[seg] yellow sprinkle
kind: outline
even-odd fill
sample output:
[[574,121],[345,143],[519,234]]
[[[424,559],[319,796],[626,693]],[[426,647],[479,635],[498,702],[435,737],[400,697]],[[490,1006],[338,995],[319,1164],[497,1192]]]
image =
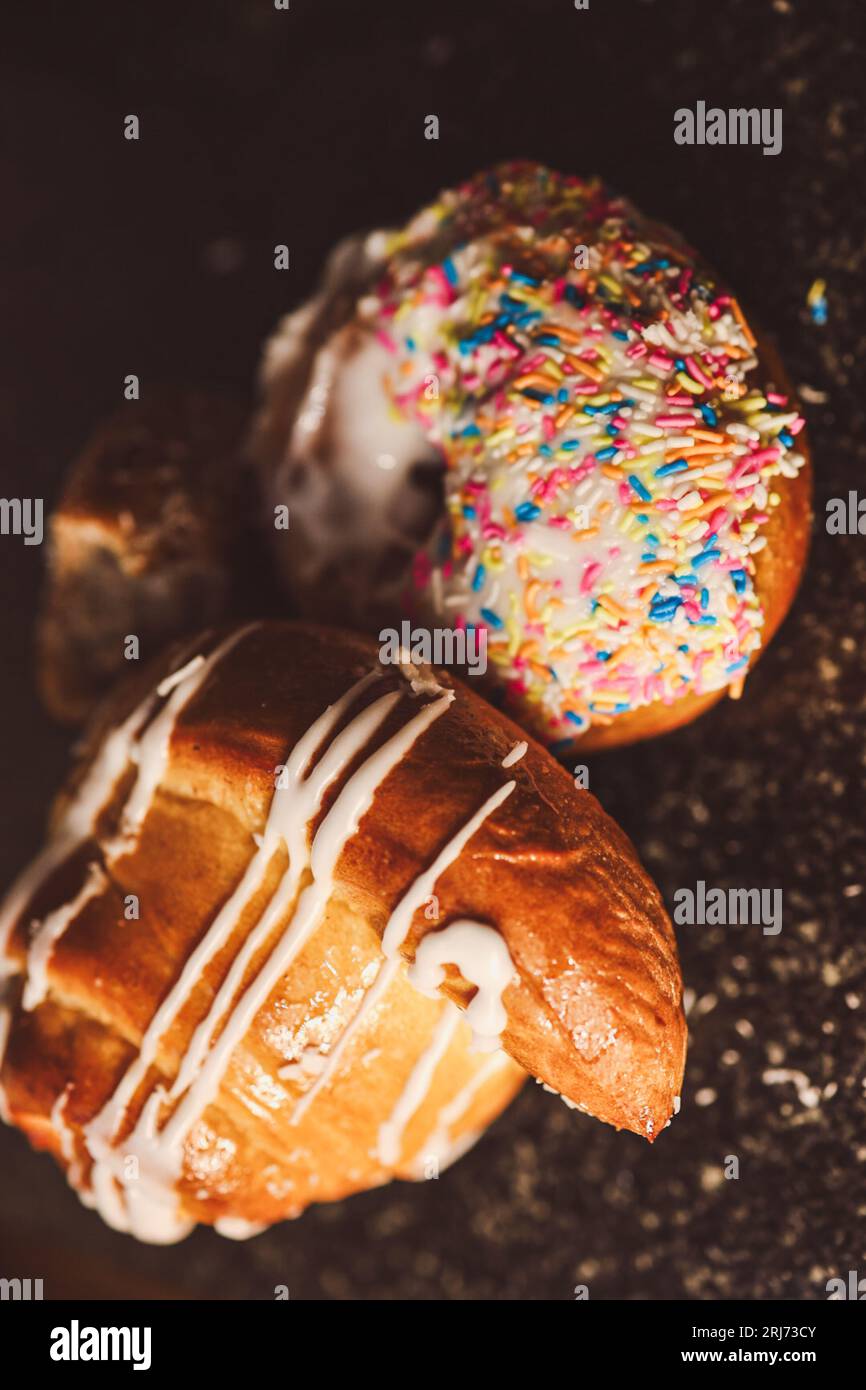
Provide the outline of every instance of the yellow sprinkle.
[[695,395],[702,394],[704,389],[702,385],[692,380],[685,372],[680,371],[676,373],[676,379],[681,386],[686,390]]

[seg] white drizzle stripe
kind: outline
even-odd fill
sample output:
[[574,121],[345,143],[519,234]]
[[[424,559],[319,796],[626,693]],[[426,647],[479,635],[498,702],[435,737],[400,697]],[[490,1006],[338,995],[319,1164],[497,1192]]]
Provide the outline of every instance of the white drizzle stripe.
[[245,1035],[254,1018],[324,914],[331,895],[334,869],[346,842],[355,834],[381,783],[402,760],[423,732],[448,709],[456,695],[450,690],[443,697],[426,705],[386,742],[350,777],[316,834],[310,856],[312,881],[302,892],[287,931],[239,1002],[208,1056],[194,1084],[173,1113],[160,1136],[160,1146],[174,1151],[170,1168],[175,1179],[182,1165],[182,1140],[216,1094],[232,1052]]
[[508,798],[516,787],[516,781],[509,781],[492,794],[481,807],[442,850],[429,868],[422,872],[407,891],[392,913],[383,935],[382,948],[386,957],[394,957],[403,945],[410,929],[413,916],[424,904],[431,895],[439,878],[458,857],[467,843],[493,811]]
[[440,1111],[433,1130],[418,1151],[417,1161],[421,1167],[425,1158],[436,1157],[448,1150],[451,1144],[450,1130],[462,1120],[480,1090],[509,1060],[507,1054],[501,1051],[492,1054],[460,1091]]
[[69,805],[54,836],[16,879],[0,908],[0,975],[18,973],[19,966],[5,955],[16,921],[43,883],[92,834],[99,815],[108,801],[119,778],[128,765],[138,730],[148,718],[156,702],[155,694],[151,691],[124,721],[106,735],[73,800]]
[[507,1014],[501,997],[515,975],[515,968],[504,937],[493,927],[464,918],[451,923],[442,930],[430,933],[420,942],[408,974],[409,981],[423,993],[436,995],[445,978],[445,965],[454,965],[466,980],[478,988],[466,1011],[466,1019],[473,1031],[473,1046],[480,1051],[492,1051],[500,1048],[502,1031],[507,1021]]
[[109,862],[129,849],[150,807],[167,765],[172,735],[179,716],[223,658],[259,624],[249,624],[231,634],[205,659],[191,661],[169,681],[178,680],[164,705],[137,743],[133,751],[134,759],[138,765],[138,774],[121,815],[119,830],[103,851]]
[[27,962],[27,975],[21,1006],[26,1010],[32,1010],[42,1002],[48,991],[48,971],[56,945],[67,929],[90,900],[99,895],[107,885],[108,881],[100,865],[93,861],[89,866],[83,884],[74,898],[50,912],[41,922],[33,924],[34,931],[29,944]]
[[393,1167],[399,1162],[405,1129],[423,1102],[430,1088],[436,1069],[447,1051],[460,1020],[460,1011],[446,999],[429,1043],[415,1062],[404,1088],[389,1117],[379,1128],[378,1153],[380,1162],[387,1167]]
[[324,1087],[330,1083],[350,1043],[358,1032],[365,1024],[398,973],[402,963],[398,957],[391,960],[382,960],[372,983],[365,993],[358,1009],[339,1036],[327,1057],[325,1066],[313,1083],[297,1102],[291,1121],[294,1126],[300,1123],[310,1106]]
[[350,1042],[377,1005],[394,978],[400,965],[399,952],[408,934],[414,914],[430,897],[439,878],[459,856],[465,846],[491,813],[506,800],[517,784],[512,780],[496,791],[444,847],[434,861],[411,885],[393,911],[383,935],[382,947],[385,958],[354,1017],[350,1020],[328,1055],[324,1069],[297,1103],[292,1119],[293,1124],[298,1124],[320,1092],[330,1083]]
[[[256,926],[248,935],[219,989],[207,1016],[196,1029],[169,1095],[170,1100],[177,1098],[191,1085],[204,1063],[220,1021],[229,1008],[253,959],[263,948],[294,900],[307,864],[307,832],[309,823],[319,807],[325,790],[378,729],[401,698],[400,692],[392,692],[370,705],[339,735],[303,786],[292,827],[283,827],[279,837],[292,842],[293,850],[288,867],[275,893]],[[284,788],[273,795],[272,810],[276,810],[275,821],[285,820],[283,807],[290,805],[291,792]],[[278,838],[268,826],[263,842]],[[295,827],[302,830],[302,845],[296,843]],[[287,969],[294,957],[294,953],[286,960]],[[304,944],[299,938],[297,950]]]
[[[198,982],[205,967],[228,942],[240,916],[261,885],[279,837],[286,838],[287,828],[276,816],[277,796],[275,792],[261,846],[251,859],[241,879],[188,959],[180,975],[158,1009],[142,1038],[138,1055],[101,1111],[87,1127],[87,1134],[95,1138],[112,1139],[128,1106],[156,1057],[161,1039],[178,1015]],[[319,717],[296,746],[286,771],[294,780],[298,780],[322,741],[336,724],[350,704],[379,674],[374,672],[362,679]],[[297,853],[293,834],[291,852]]]

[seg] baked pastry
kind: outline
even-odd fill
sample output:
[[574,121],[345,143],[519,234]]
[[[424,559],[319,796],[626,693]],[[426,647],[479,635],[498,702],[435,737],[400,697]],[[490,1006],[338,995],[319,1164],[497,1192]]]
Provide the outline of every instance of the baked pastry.
[[66,723],[81,722],[120,674],[128,669],[127,637],[137,637],[141,660],[149,660],[173,640],[227,617],[233,582],[232,554],[240,531],[241,439],[247,419],[243,406],[208,392],[150,388],[143,400],[126,403],[95,431],[72,466],[61,498],[50,520],[47,577],[36,633],[38,689],[51,715]]
[[[534,164],[513,162],[446,192],[395,234],[376,233],[340,250],[318,298],[284,321],[265,352],[263,403],[253,445],[272,503],[290,506],[292,541],[278,536],[278,556],[296,602],[307,615],[377,627],[405,615],[428,625],[484,628],[495,693],[516,717],[559,752],[623,742],[665,731],[694,717],[728,690],[734,696],[792,600],[808,546],[810,484],[802,421],[775,353],[751,328],[736,300],[675,233],[648,220],[597,181],[566,177]],[[440,473],[431,475],[431,449],[440,455]]]
[[416,1176],[466,1146],[511,1097],[528,1070],[573,1105],[653,1140],[677,1107],[686,1038],[675,941],[659,896],[622,833],[547,753],[462,684],[429,668],[380,666],[373,643],[313,626],[262,622],[202,639],[174,656],[155,686],[144,671],[104,708],[73,779],[58,801],[48,845],[14,885],[0,911],[0,956],[6,976],[7,1043],[0,1073],[5,1116],[62,1163],[74,1188],[112,1224],[149,1240],[176,1240],[197,1220],[234,1236],[391,1178]]

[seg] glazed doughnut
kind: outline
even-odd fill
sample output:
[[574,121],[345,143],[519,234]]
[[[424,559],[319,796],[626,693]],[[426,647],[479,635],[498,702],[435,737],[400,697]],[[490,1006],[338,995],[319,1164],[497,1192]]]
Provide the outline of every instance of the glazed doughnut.
[[260,623],[201,638],[116,693],[94,727],[80,765],[57,804],[47,845],[13,886],[0,911],[0,960],[5,976],[2,1113],[64,1166],[71,1184],[110,1224],[151,1241],[177,1240],[199,1221],[234,1237],[393,1177],[415,1177],[463,1150],[511,1098],[528,1070],[572,1105],[653,1140],[676,1110],[686,1051],[680,977],[671,925],[628,840],[546,751],[450,675],[408,665],[383,667],[368,640],[302,624]]
[[37,680],[42,701],[53,716],[65,723],[81,723],[127,666],[124,643],[131,634],[139,640],[141,659],[150,659],[170,642],[227,617],[234,580],[233,551],[238,534],[239,496],[244,492],[240,446],[247,419],[243,407],[215,393],[149,387],[143,400],[127,402],[95,430],[71,467],[49,527],[48,570],[36,632]]
[[[285,321],[267,349],[262,373],[263,404],[253,443],[271,503],[289,505],[294,530],[279,540],[279,558],[296,601],[307,614],[374,627],[404,614],[430,625],[484,627],[496,699],[557,752],[642,738],[685,722],[727,692],[738,695],[747,671],[782,619],[793,597],[808,547],[810,481],[802,421],[774,351],[757,339],[737,301],[675,233],[648,220],[597,181],[566,177],[534,164],[513,162],[447,192],[395,234],[377,233],[341,248],[318,299]],[[431,485],[431,449],[440,456],[439,496]]]

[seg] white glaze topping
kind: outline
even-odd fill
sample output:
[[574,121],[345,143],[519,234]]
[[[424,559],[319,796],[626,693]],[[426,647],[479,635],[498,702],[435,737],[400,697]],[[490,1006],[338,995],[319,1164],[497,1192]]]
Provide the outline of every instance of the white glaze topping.
[[409,981],[424,993],[436,994],[446,977],[445,965],[454,965],[465,979],[478,988],[466,1011],[466,1018],[473,1031],[473,1043],[477,1051],[491,1051],[499,1049],[507,1015],[502,999],[505,990],[515,977],[515,968],[505,940],[494,927],[465,919],[461,919],[424,937],[417,948],[415,960],[409,971]]

